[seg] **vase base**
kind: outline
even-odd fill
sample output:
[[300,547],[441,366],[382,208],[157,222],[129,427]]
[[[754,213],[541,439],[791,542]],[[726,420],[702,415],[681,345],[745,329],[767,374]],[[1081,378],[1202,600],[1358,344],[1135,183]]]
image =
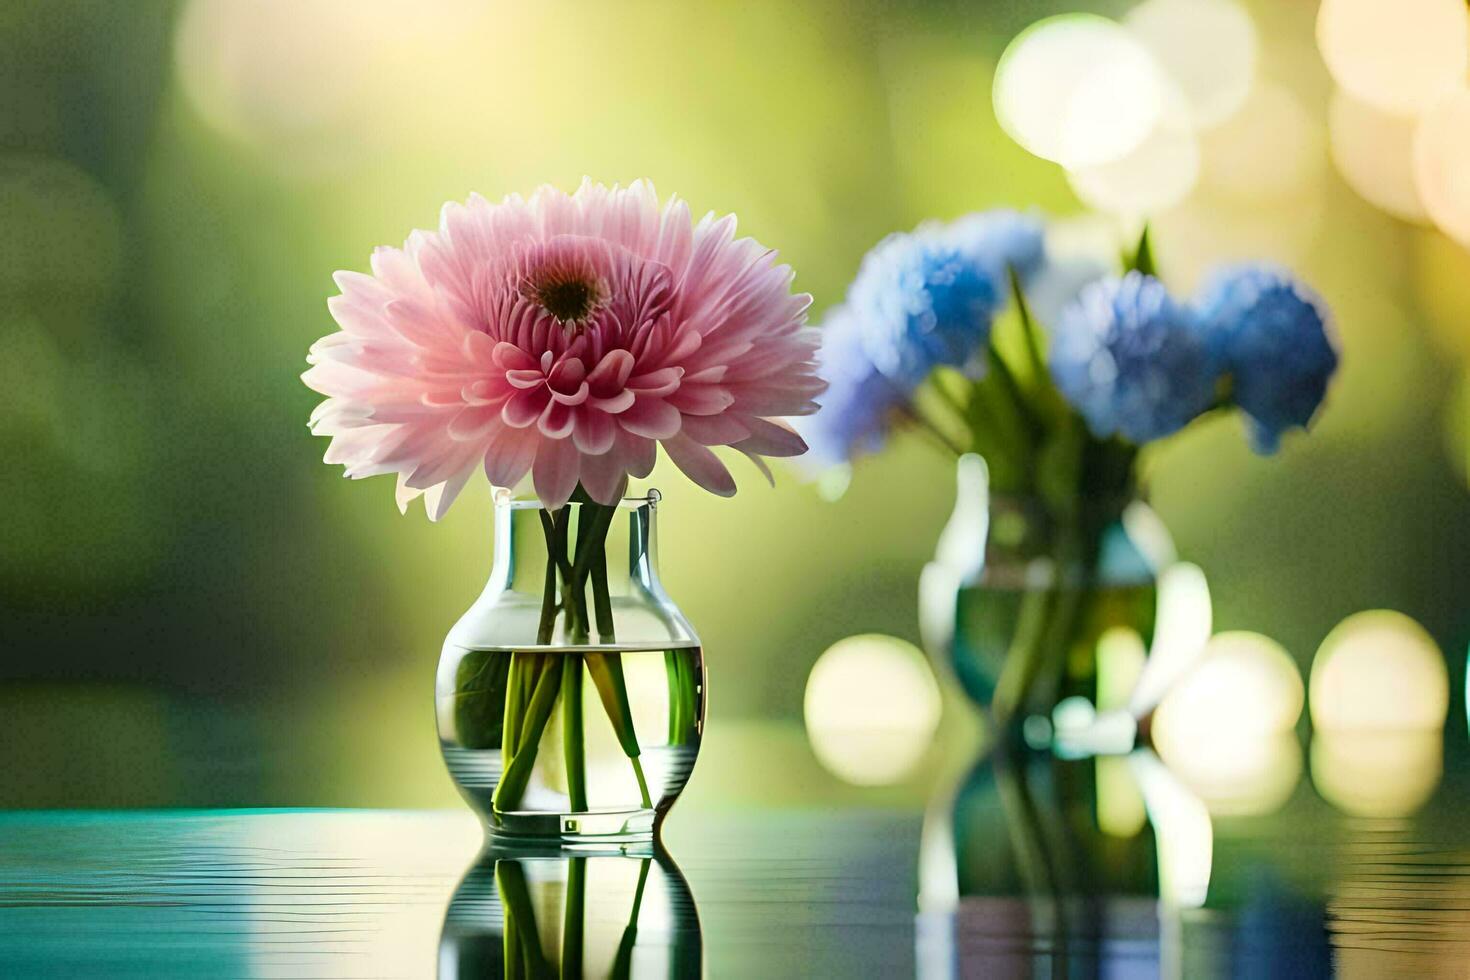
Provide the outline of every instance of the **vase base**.
[[630,810],[554,813],[531,811],[496,813],[484,820],[487,837],[495,844],[546,844],[570,847],[582,845],[617,848],[627,844],[647,844],[654,840],[660,816],[654,809],[639,808]]

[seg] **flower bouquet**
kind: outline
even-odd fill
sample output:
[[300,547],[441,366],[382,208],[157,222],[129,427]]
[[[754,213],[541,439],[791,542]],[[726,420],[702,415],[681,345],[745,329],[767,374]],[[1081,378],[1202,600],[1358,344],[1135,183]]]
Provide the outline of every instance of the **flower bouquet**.
[[[341,329],[313,345],[305,383],[328,397],[311,416],[312,431],[332,437],[325,461],[343,464],[350,478],[397,473],[399,507],[422,494],[431,519],[440,518],[473,474],[481,469],[496,488],[495,558],[486,590],[451,632],[443,650],[436,689],[440,740],[448,768],[466,797],[499,836],[618,840],[650,835],[690,774],[704,722],[704,661],[696,634],[663,589],[656,567],[656,492],[624,499],[629,479],[649,476],[659,446],[697,484],[722,496],[735,493],[734,479],[710,447],[737,449],[769,477],[764,458],[799,456],[807,446],[781,418],[810,413],[823,386],[816,373],[817,332],[804,324],[810,297],[791,292],[792,272],[755,240],[735,238],[735,218],[708,215],[695,225],[684,201],[660,202],[647,182],[617,189],[586,182],[572,196],[546,186],[530,197],[445,205],[439,232],[414,232],[403,248],[378,248],[369,275],[342,271],[329,307]],[[518,500],[511,489],[529,482],[535,494]]]
[[1327,310],[1319,297],[1285,270],[1265,263],[1221,267],[1190,300],[1176,299],[1157,276],[1147,231],[1117,269],[1095,260],[1051,259],[1041,219],[999,210],[887,237],[867,255],[844,303],[827,314],[818,362],[829,387],[802,428],[819,463],[846,468],[856,457],[879,450],[894,427],[912,428],[960,463],[961,495],[929,572],[939,595],[921,595],[926,619],[949,617],[948,629],[932,631],[963,685],[1000,726],[1041,713],[1069,694],[1093,694],[1099,642],[1146,649],[1153,630],[1158,549],[1147,540],[1159,525],[1140,504],[1139,452],[1201,418],[1242,412],[1256,451],[1274,453],[1284,433],[1312,422],[1339,361]]

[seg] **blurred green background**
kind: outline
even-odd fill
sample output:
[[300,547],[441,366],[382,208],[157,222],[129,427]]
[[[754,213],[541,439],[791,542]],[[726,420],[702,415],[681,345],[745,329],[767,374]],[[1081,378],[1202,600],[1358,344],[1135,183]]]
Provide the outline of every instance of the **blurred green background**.
[[[443,200],[644,176],[702,209],[737,212],[743,232],[779,249],[821,311],[839,300],[863,253],[886,232],[999,204],[1081,213],[1060,170],[1016,147],[995,124],[989,82],[1006,41],[1035,19],[1069,9],[1121,14],[1130,4],[929,2],[420,2],[8,0],[0,10],[0,494],[7,505],[0,540],[0,805],[452,804],[433,735],[431,682],[442,636],[482,586],[490,561],[489,492],[480,484],[439,525],[395,512],[391,481],[345,482],[304,426],[316,397],[298,381],[308,344],[334,328],[325,306],[335,269],[365,269],[371,248],[435,223]],[[1315,2],[1260,0],[1251,6],[1262,43],[1258,82],[1291,105],[1292,130],[1248,111],[1206,144],[1200,186],[1154,223],[1163,275],[1185,289],[1214,261],[1260,255],[1290,263],[1326,295],[1338,315],[1345,364],[1317,432],[1269,460],[1251,455],[1234,421],[1210,422],[1173,441],[1149,462],[1152,498],[1185,556],[1210,574],[1218,629],[1252,629],[1277,638],[1304,664],[1336,622],[1362,608],[1394,607],[1426,625],[1463,675],[1470,555],[1465,491],[1470,333],[1470,255],[1433,231],[1398,222],[1359,199],[1329,161],[1326,110],[1332,88],[1312,39]],[[816,657],[838,638],[869,631],[917,639],[916,582],[954,497],[951,466],[918,442],[905,440],[858,466],[849,492],[834,504],[788,469],[772,491],[746,466],[736,499],[714,499],[661,463],[664,579],[706,641],[713,677],[710,737],[690,799],[920,800],[936,761],[887,789],[849,788],[820,768],[801,734],[802,687]],[[974,727],[950,694],[946,737],[970,738]]]

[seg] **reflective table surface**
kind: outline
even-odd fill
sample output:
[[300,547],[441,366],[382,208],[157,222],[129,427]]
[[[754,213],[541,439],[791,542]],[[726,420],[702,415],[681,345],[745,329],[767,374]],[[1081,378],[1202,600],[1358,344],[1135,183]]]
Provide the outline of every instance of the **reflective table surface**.
[[1271,745],[1241,746],[1194,769],[1169,768],[1153,752],[1066,761],[1043,754],[986,758],[934,794],[927,809],[694,809],[671,817],[665,849],[612,854],[481,851],[480,829],[467,811],[297,810],[97,812],[21,811],[0,814],[0,977],[411,977],[552,976],[1297,977],[1470,976],[1470,795],[1460,740],[1438,733],[1344,745],[1288,739]]

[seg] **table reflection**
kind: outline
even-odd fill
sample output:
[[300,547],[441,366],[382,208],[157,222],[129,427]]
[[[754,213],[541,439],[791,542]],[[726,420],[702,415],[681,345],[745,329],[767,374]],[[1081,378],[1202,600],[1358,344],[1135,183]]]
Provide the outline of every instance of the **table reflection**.
[[1456,795],[1436,793],[1443,768],[1441,739],[1379,736],[1365,744],[1321,734],[1311,745],[1312,781],[1305,780],[1300,742],[1251,745],[1239,793],[1226,777],[1241,767],[1215,769],[1207,759],[1181,759],[1182,773],[1148,747],[1120,755],[1068,760],[1036,752],[995,754],[983,760],[928,807],[920,847],[916,960],[921,977],[1314,977],[1470,974],[1470,944],[1466,938],[1470,867]]
[[601,976],[617,978],[699,977],[702,971],[703,949],[699,916],[689,886],[667,852],[590,854],[550,849],[542,851],[490,849],[483,852],[462,879],[447,908],[439,949],[438,974],[440,980]]

